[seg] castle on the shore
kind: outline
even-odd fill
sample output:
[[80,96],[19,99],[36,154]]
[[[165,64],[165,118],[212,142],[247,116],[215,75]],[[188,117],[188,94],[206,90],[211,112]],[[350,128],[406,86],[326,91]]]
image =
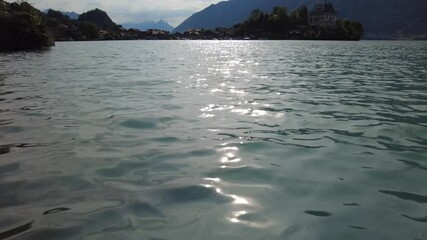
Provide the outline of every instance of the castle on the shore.
[[308,16],[309,26],[330,27],[335,27],[336,25],[337,17],[337,13],[334,8],[332,3],[327,3],[327,1],[325,0],[325,2],[321,4],[315,4],[313,11],[309,12]]

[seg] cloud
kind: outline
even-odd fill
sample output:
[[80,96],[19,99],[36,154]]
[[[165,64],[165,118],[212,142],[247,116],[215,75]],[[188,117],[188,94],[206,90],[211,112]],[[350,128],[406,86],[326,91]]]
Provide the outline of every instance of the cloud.
[[222,0],[159,0],[155,1],[151,0],[28,0],[36,7],[42,10],[50,8],[63,11],[74,11],[80,13],[96,8],[99,8],[107,12],[116,23],[135,22],[139,22],[163,19],[168,20],[173,24],[176,25],[194,13],[203,9],[211,4],[218,2]]

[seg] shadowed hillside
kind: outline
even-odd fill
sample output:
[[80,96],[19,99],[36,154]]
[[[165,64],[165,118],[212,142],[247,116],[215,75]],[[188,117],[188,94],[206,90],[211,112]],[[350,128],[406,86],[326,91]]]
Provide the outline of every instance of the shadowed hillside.
[[203,10],[199,12],[194,14],[173,30],[176,32],[184,32],[189,29],[205,28],[206,29],[214,29],[218,27],[224,27],[228,28],[238,23],[245,21],[249,17],[251,12],[255,9],[259,9],[266,12],[270,11],[276,6],[282,6],[287,2],[284,0],[233,0],[225,2],[221,2],[217,4],[213,4]]
[[42,12],[36,9],[26,2],[18,3],[10,3],[0,0],[0,51],[8,51],[23,50],[38,49],[55,45],[54,44],[54,40],[52,34],[47,29],[44,20],[44,16]]
[[103,29],[108,29],[113,27],[117,25],[111,20],[111,19],[106,12],[99,9],[95,9],[84,13],[80,15],[79,16],[78,20],[82,22],[87,22],[92,23]]

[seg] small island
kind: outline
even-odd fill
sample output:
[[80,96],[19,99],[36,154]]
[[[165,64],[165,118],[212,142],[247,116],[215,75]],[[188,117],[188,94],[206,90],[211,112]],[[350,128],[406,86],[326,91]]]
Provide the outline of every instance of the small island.
[[298,40],[360,40],[363,34],[363,27],[360,23],[347,20],[337,19],[337,13],[331,3],[316,4],[313,10],[309,11],[306,5],[288,14],[287,7],[275,7],[270,14],[257,9],[253,10],[251,14],[247,20],[230,28],[202,29],[190,29],[182,33],[172,33],[163,30],[153,29],[142,31],[133,28],[127,29],[113,22],[106,12],[99,9],[92,10],[79,15],[78,19],[72,19],[60,12],[50,9],[43,13],[24,1],[10,3],[0,0],[0,30],[2,34],[0,38],[0,51],[7,51],[37,49],[53,46],[55,41],[87,41],[110,40],[208,40],[212,39],[227,40],[249,39],[254,40],[285,40],[289,39]]
[[332,4],[326,2],[323,4],[316,4],[313,11],[309,11],[305,5],[287,15],[287,7],[275,7],[271,13],[265,13],[260,10],[254,10],[248,20],[238,25],[234,26],[235,36],[246,37],[252,39],[273,39],[320,40],[351,40],[355,41],[360,40],[363,35],[363,28],[362,24],[353,21],[337,19],[337,13]]

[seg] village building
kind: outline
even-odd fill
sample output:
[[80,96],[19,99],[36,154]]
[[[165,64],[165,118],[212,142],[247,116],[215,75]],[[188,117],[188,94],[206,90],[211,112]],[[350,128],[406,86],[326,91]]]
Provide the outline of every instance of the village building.
[[1,1],[0,2],[0,14],[3,14],[8,12],[9,10],[10,12],[10,4],[5,3],[7,2]]
[[147,29],[147,32],[151,35],[165,35],[169,34],[169,32],[164,30],[156,29]]
[[308,21],[310,26],[329,27],[335,27],[336,25],[337,17],[337,13],[334,8],[332,3],[327,3],[326,0],[325,1],[325,3],[319,4],[315,4],[314,9],[313,11],[309,12],[308,17]]

